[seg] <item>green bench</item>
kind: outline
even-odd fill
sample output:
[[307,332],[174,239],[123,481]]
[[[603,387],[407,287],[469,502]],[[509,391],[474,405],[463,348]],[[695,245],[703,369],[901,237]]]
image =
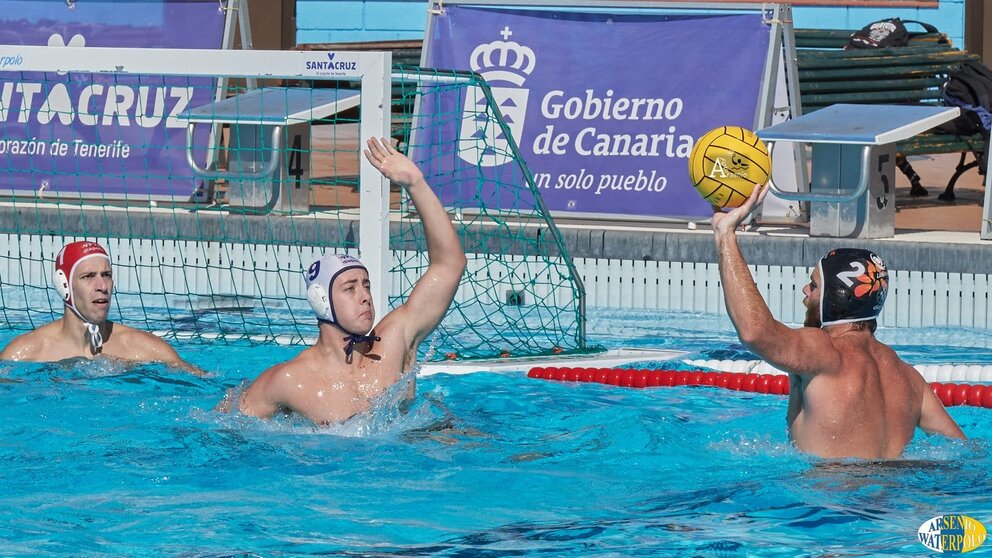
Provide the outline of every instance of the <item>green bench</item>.
[[[883,49],[842,50],[853,30],[795,29],[799,89],[803,112],[807,113],[838,103],[871,104],[941,104],[941,87],[950,72],[958,68],[967,60],[978,60],[979,56],[954,48],[942,33],[915,33],[907,46]],[[915,155],[960,153],[960,160],[939,199],[954,200],[953,186],[963,173],[977,166],[983,173],[986,138],[981,134],[961,136],[938,128],[897,144],[897,165],[912,183],[911,195],[927,195],[926,191],[906,157]]]

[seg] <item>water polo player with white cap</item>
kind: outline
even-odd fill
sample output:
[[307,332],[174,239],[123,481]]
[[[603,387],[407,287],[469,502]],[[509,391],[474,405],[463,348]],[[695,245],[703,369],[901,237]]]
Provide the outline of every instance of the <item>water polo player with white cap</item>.
[[353,281],[355,289],[368,289],[368,270],[358,259],[346,254],[329,254],[315,260],[306,271],[307,291],[307,299],[318,320],[332,325],[348,335],[343,339],[348,343],[345,348],[346,362],[351,363],[354,347],[358,344],[379,341],[379,337],[367,334],[371,329],[371,323],[374,319],[374,308],[369,291],[364,293],[371,314],[367,317],[368,327],[361,326],[362,331],[350,331],[351,324],[344,325],[340,323],[335,311],[333,294],[336,280],[348,270],[360,270],[365,274],[350,280],[348,289]]
[[[712,220],[720,277],[728,313],[742,343],[757,356],[789,374],[790,395],[786,415],[789,437],[798,450],[826,458],[892,459],[900,457],[918,429],[954,438],[965,438],[963,433],[917,370],[900,359],[894,351],[873,335],[888,292],[889,275],[883,259],[870,250],[847,248],[832,250],[811,270],[809,283],[802,288],[806,327],[792,328],[775,319],[764,300],[738,245],[738,229],[768,191],[767,185],[757,188],[743,205],[726,213],[714,213]],[[768,240],[756,234],[746,239],[753,248]]]
[[[237,402],[241,413],[262,418],[289,412],[299,414],[318,424],[337,423],[370,409],[373,401],[410,374],[417,361],[417,349],[445,315],[456,291],[466,264],[460,241],[447,212],[417,166],[392,146],[389,140],[373,138],[367,141],[366,160],[383,176],[404,189],[420,217],[427,246],[428,266],[404,302],[376,323],[367,268],[356,258],[341,254],[323,255],[303,270],[307,288],[307,299],[318,319],[319,334],[315,343],[290,360],[275,365],[262,372],[243,392]],[[225,399],[219,408],[228,407]]]
[[203,374],[202,370],[183,361],[172,347],[155,335],[108,320],[114,285],[110,257],[106,249],[98,243],[90,241],[77,241],[65,245],[55,257],[52,279],[54,288],[62,300],[66,310],[61,318],[15,338],[0,353],[0,359],[45,362],[58,361],[73,358],[91,358],[102,356],[135,362],[159,362],[176,366],[194,374]]

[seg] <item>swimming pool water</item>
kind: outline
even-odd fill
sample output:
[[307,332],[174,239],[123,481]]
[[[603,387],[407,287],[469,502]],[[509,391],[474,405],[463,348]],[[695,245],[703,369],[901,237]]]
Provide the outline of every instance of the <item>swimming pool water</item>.
[[[0,556],[282,556],[297,555],[446,556],[563,555],[604,556],[834,556],[921,555],[930,552],[915,540],[920,523],[940,514],[962,513],[992,526],[992,498],[988,490],[990,410],[967,407],[949,409],[972,440],[959,442],[918,434],[902,463],[833,465],[797,453],[786,440],[784,398],[706,388],[634,389],[529,379],[522,373],[420,377],[413,407],[401,414],[389,397],[374,414],[323,430],[289,418],[266,422],[212,410],[225,393],[301,347],[178,344],[180,353],[212,374],[200,379],[157,366],[126,367],[105,361],[49,365],[0,363],[0,402],[7,411],[0,430]],[[595,309],[590,312],[590,337],[605,345],[741,352],[725,316]],[[989,331],[931,330],[879,331],[912,362],[992,362]]]

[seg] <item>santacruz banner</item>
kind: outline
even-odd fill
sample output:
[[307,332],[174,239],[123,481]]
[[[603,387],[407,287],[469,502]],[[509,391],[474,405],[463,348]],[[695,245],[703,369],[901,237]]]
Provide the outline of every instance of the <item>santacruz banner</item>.
[[[215,92],[213,79],[151,76],[117,76],[105,74],[48,73],[17,71],[19,64],[0,62],[0,160],[6,169],[4,189],[86,196],[190,197],[196,183],[186,160],[186,122],[176,116],[211,101]],[[4,44],[61,47],[220,48],[225,19],[214,0],[109,1],[89,0],[84,2],[0,0],[0,41]],[[198,128],[195,145],[207,145],[209,126]]]
[[[713,210],[693,189],[688,176],[688,158],[696,138],[721,125],[753,126],[770,32],[760,14],[667,16],[494,9],[445,6],[444,14],[434,16],[427,47],[427,67],[475,71],[485,79],[545,203],[552,211],[640,216],[705,217]],[[412,155],[437,182],[469,169],[484,173],[488,185],[516,173],[505,134],[482,109],[486,99],[479,87],[442,92],[422,106],[436,106],[424,127],[436,149],[452,149],[455,157],[413,149]],[[438,185],[444,203],[481,196],[485,203],[506,207],[508,199],[493,199],[495,186],[475,193],[476,184]],[[457,123],[439,119],[453,111],[462,113]]]

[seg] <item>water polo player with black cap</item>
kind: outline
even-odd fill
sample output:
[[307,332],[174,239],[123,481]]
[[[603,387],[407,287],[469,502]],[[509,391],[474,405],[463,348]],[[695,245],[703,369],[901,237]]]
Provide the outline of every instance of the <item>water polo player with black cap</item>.
[[810,282],[803,289],[806,316],[805,327],[793,329],[774,319],[759,291],[738,245],[737,230],[763,199],[769,186],[765,185],[756,189],[743,205],[727,213],[715,212],[712,222],[726,307],[740,339],[751,351],[775,367],[790,372],[790,392],[787,421],[790,438],[799,450],[826,458],[890,459],[899,457],[914,436],[917,428],[955,438],[965,438],[963,433],[917,370],[900,359],[894,351],[874,337],[876,320],[884,304],[888,287],[888,274],[883,259],[868,250],[836,249],[825,255],[811,272]]
[[[307,287],[307,298],[318,320],[319,336],[316,342],[291,360],[271,367],[254,380],[241,395],[238,406],[243,414],[266,418],[281,412],[295,412],[318,424],[341,422],[370,408],[373,400],[399,381],[416,363],[417,349],[446,313],[465,269],[466,261],[459,239],[446,211],[414,163],[394,149],[386,139],[369,139],[364,153],[369,162],[387,178],[405,189],[420,217],[427,242],[429,265],[404,303],[390,312],[376,325],[368,271],[359,260],[344,254],[323,255],[304,271]],[[228,401],[223,401],[220,408],[226,408]]]
[[41,362],[51,362],[74,358],[110,357],[133,362],[159,362],[175,366],[196,374],[203,374],[200,369],[183,361],[170,345],[157,336],[108,320],[114,283],[109,254],[102,245],[89,241],[79,241],[66,244],[54,259],[53,286],[63,301],[66,310],[61,318],[15,338],[0,354],[0,359]]
[[808,313],[805,325],[813,327],[821,327],[846,323],[860,323],[874,333],[877,326],[876,320],[883,307],[888,292],[888,274],[884,263],[878,255],[867,250],[848,248],[844,248],[831,251],[817,263],[820,279],[818,304],[808,307],[808,311],[819,309],[811,317]]

